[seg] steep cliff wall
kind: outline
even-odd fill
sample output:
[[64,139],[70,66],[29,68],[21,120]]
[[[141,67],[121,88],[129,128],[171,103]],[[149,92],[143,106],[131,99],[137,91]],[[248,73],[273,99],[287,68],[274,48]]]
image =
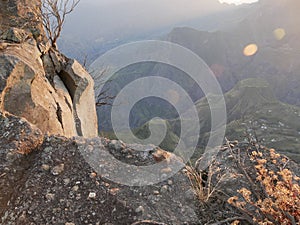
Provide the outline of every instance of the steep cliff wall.
[[40,7],[42,3],[38,0],[0,0],[0,32],[1,30],[0,42],[0,111],[6,111],[17,116],[26,118],[31,123],[35,125],[45,133],[63,135],[68,137],[80,135],[78,136],[92,137],[97,136],[97,121],[93,87],[94,83],[91,77],[79,63],[74,60],[69,59],[55,49],[51,48],[44,31],[41,20],[41,12]]

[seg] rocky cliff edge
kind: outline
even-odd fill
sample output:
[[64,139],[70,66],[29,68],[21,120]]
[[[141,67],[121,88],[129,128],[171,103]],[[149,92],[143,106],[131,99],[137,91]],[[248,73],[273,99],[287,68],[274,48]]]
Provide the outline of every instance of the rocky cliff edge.
[[49,134],[62,135],[68,137],[76,136],[95,137],[98,133],[93,80],[86,70],[75,60],[69,59],[59,52],[56,48],[51,46],[43,27],[41,10],[42,2],[39,0],[6,0],[0,2],[0,110],[23,118],[40,129],[45,134]]

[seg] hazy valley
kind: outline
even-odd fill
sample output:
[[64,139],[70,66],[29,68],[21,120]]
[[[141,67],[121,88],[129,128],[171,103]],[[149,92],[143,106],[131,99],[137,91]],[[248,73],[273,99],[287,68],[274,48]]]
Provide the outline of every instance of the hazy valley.
[[296,0],[260,0],[250,4],[231,4],[213,0],[82,0],[0,0],[0,224],[7,225],[47,224],[78,225],[190,225],[245,225],[280,224],[295,225],[300,223],[300,51],[300,2]]
[[[249,130],[254,131],[263,144],[273,147],[288,154],[298,161],[299,137],[299,109],[300,63],[298,59],[300,48],[298,41],[300,37],[299,20],[295,20],[298,14],[299,9],[292,6],[296,1],[271,1],[265,0],[255,4],[238,7],[230,13],[229,19],[222,23],[222,27],[215,31],[202,31],[186,27],[174,28],[170,33],[162,36],[163,40],[170,41],[181,45],[193,51],[205,61],[217,78],[225,94],[228,123],[226,135],[230,138],[239,139],[245,139]],[[203,123],[201,132],[205,133],[209,128],[210,111],[206,107],[204,95],[201,89],[181,71],[173,67],[157,63],[141,63],[136,65],[132,65],[119,71],[114,80],[109,84],[111,96],[116,96],[123,87],[135,79],[146,76],[163,76],[176,82],[185,88],[199,109],[199,117]],[[173,131],[166,142],[176,142],[180,126],[174,121],[178,115],[172,106],[161,100],[153,98],[148,98],[136,105],[132,110],[130,118],[130,123],[133,129],[138,129],[138,134],[142,131],[141,125],[147,129],[147,121],[155,117],[161,117],[172,122],[168,126]],[[111,136],[110,112],[111,106],[98,107],[99,131]],[[244,49],[251,44],[256,48],[254,54],[248,56]],[[204,144],[208,134],[200,137],[199,147]],[[206,21],[199,20],[198,27]],[[147,130],[141,136],[146,139]],[[164,143],[163,146],[174,146],[174,144],[168,144]],[[250,86],[242,86],[248,82]],[[274,18],[274,15],[282,16]]]

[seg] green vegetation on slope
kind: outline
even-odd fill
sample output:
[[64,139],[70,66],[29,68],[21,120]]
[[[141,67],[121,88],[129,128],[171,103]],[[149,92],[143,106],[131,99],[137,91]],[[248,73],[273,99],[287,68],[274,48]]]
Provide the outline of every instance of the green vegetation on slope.
[[[299,162],[300,160],[299,152],[300,146],[300,108],[296,106],[288,105],[277,100],[270,85],[265,80],[257,78],[257,79],[252,78],[241,81],[231,90],[224,95],[227,109],[227,119],[226,136],[232,140],[236,139],[240,140],[243,139],[247,140],[249,135],[257,136],[261,144],[274,148]],[[211,113],[207,98],[209,98],[215,103],[214,108],[219,106],[220,97],[211,95],[196,101],[196,106],[200,122],[200,138],[198,144],[198,149],[193,158],[197,159],[206,145],[210,134],[211,120]],[[178,142],[180,134],[180,120],[175,118],[166,121],[168,131],[166,136],[160,147],[169,151],[173,151]],[[148,138],[150,134],[148,122],[134,130],[134,134],[138,137],[142,139]],[[142,109],[139,115],[142,115]]]

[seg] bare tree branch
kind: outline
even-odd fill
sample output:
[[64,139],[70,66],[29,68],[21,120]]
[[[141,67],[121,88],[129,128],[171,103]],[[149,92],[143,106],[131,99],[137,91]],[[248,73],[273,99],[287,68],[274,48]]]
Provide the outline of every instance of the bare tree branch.
[[[103,88],[97,95],[96,102],[96,106],[99,107],[107,105],[110,106],[114,105],[112,100],[114,100],[116,96],[115,95],[111,95],[109,94],[110,90],[111,90],[109,86],[105,86],[105,85],[109,85],[108,84],[113,81],[111,80],[106,81],[106,82],[102,79],[104,75],[107,70],[107,68],[99,72],[97,72],[97,81],[98,83],[103,85],[104,87]],[[95,73],[95,71],[88,71],[91,73]]]
[[78,4],[79,4],[80,0],[42,0],[42,21],[48,37],[51,42],[52,46],[52,47],[57,48],[56,44],[59,37],[60,37],[64,22],[65,22],[66,16],[72,12]]

